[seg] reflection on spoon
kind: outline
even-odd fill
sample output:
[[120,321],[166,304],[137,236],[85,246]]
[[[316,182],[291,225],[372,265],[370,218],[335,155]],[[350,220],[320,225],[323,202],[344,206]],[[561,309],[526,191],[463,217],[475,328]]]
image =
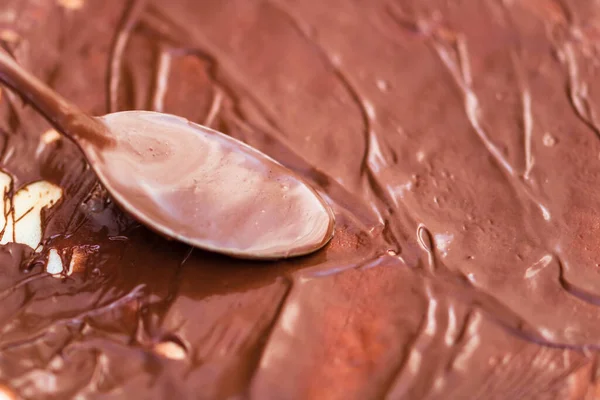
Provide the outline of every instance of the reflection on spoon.
[[113,197],[124,209],[150,228],[164,235],[200,248],[244,258],[271,259],[307,254],[324,246],[333,236],[334,217],[331,210],[321,197],[297,175],[262,153],[231,137],[173,115],[144,111],[117,112],[96,119],[88,116],[20,67],[5,51],[0,50],[0,80],[12,88],[36,107],[53,125],[81,148],[98,177]]

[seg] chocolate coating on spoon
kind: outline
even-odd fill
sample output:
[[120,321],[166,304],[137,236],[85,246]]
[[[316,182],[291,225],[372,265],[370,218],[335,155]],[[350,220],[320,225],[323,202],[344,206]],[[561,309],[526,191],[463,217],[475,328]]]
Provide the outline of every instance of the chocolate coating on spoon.
[[183,118],[160,113],[131,111],[110,114],[101,118],[115,140],[114,145],[102,147],[83,145],[84,150],[96,165],[95,169],[116,200],[127,210],[143,222],[167,236],[198,247],[240,257],[262,259],[301,255],[314,251],[327,243],[333,235],[334,218],[328,206],[305,182],[278,163],[239,141],[210,129],[190,122]]
[[50,122],[74,141],[84,152],[102,182],[116,200],[129,212],[149,227],[167,236],[198,247],[239,257],[258,259],[273,259],[307,254],[324,246],[333,236],[334,217],[328,205],[300,178],[273,160],[242,142],[215,131],[174,116],[153,112],[130,112],[107,114],[98,122],[53,92],[35,77],[18,66],[8,54],[0,49],[0,79],[19,93],[45,115]]

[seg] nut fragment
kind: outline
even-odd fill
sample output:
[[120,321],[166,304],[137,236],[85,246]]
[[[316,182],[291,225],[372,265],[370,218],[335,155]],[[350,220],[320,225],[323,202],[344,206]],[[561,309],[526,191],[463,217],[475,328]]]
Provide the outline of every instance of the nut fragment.
[[0,171],[0,190],[3,194],[3,211],[0,215],[0,228],[2,228],[2,236],[0,240],[0,244],[5,244],[11,242],[25,244],[39,252],[41,248],[40,244],[42,237],[41,213],[44,208],[52,207],[62,196],[62,188],[45,181],[40,181],[32,183],[20,189],[11,197],[9,195],[12,185],[12,176]]
[[58,276],[62,273],[64,268],[63,265],[62,260],[56,249],[50,249],[48,256],[48,260],[46,266],[46,272],[54,276]]
[[40,137],[40,141],[37,148],[36,153],[38,155],[40,155],[45,148],[48,145],[61,139],[61,134],[56,131],[57,130],[51,129],[49,129],[43,133]]
[[70,262],[67,271],[67,275],[70,275],[75,272],[79,272],[83,270],[85,262],[88,256],[85,247],[79,246],[73,248]]
[[45,208],[51,207],[62,197],[62,188],[45,181],[39,181],[28,185],[16,192],[12,199],[12,211],[6,219],[6,227],[2,238],[0,244],[5,244],[11,241],[18,243],[25,244],[38,251],[38,247],[42,238],[41,210]]
[[549,147],[553,147],[557,142],[556,138],[551,135],[550,133],[546,132],[543,136],[543,142],[544,146]]
[[54,129],[48,129],[48,130],[44,132],[41,136],[41,140],[44,144],[48,144],[60,139],[61,138],[61,134],[57,131]]
[[0,31],[0,39],[8,43],[9,43],[13,44],[18,42],[20,38],[20,37],[16,31],[9,29],[4,29]]
[[186,358],[186,350],[179,344],[173,341],[169,340],[165,340],[156,344],[154,347],[154,351],[158,354],[167,358],[177,360],[181,360]]
[[15,400],[18,398],[17,397],[13,390],[6,386],[2,384],[0,384],[0,400]]
[[58,4],[63,7],[67,9],[74,10],[80,9],[82,8],[84,4],[84,0],[58,0]]
[[46,272],[56,277],[61,277],[64,273],[68,276],[72,275],[75,272],[79,272],[83,270],[85,262],[88,256],[86,249],[86,246],[78,246],[73,248],[71,258],[68,267],[65,269],[63,262],[57,250],[53,248],[49,250],[46,266]]

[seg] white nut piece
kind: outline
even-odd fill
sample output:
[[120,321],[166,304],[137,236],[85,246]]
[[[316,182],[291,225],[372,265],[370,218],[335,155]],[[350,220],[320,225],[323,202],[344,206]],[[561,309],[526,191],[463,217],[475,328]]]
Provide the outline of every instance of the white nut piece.
[[0,39],[6,42],[11,43],[15,43],[19,41],[20,37],[16,31],[8,29],[4,29],[0,31]]
[[63,7],[70,10],[76,10],[82,8],[84,4],[84,0],[58,0],[58,4]]
[[6,224],[7,216],[11,209],[12,205],[11,200],[9,197],[9,193],[11,189],[12,184],[12,180],[11,176],[1,171],[0,172],[0,194],[2,197],[3,206],[2,209],[2,215],[0,215],[0,226],[4,231]]
[[36,152],[37,155],[41,154],[44,149],[50,144],[60,140],[62,139],[62,137],[60,133],[54,129],[49,129],[43,133],[40,137],[40,139]]
[[12,178],[4,172],[0,172],[0,189],[3,193],[4,211],[0,217],[0,224],[3,228],[3,232],[0,244],[5,244],[13,242],[27,245],[38,252],[41,251],[42,230],[41,213],[44,208],[49,208],[56,204],[62,196],[62,189],[55,185],[45,181],[40,181],[32,183],[18,190],[11,199],[8,195],[12,184]]
[[54,249],[50,249],[46,266],[46,272],[54,276],[60,276],[64,269],[63,265],[62,260],[57,250],[53,248]]
[[45,144],[49,144],[60,139],[61,139],[61,134],[57,131],[54,129],[49,129],[43,133],[40,138],[41,142]]
[[17,398],[16,394],[11,389],[6,386],[2,384],[0,384],[0,400],[16,400]]
[[171,359],[177,360],[181,360],[186,358],[186,351],[181,345],[169,340],[157,343],[154,347],[154,351],[158,354],[164,357]]

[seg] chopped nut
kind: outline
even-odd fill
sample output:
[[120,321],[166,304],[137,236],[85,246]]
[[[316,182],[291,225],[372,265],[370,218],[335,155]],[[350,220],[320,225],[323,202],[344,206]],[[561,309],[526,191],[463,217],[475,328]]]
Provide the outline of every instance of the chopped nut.
[[41,212],[43,208],[52,207],[62,196],[62,188],[45,181],[40,181],[32,183],[18,190],[11,199],[6,195],[12,183],[12,178],[6,174],[0,172],[0,190],[4,189],[4,215],[0,216],[0,223],[5,228],[1,239],[0,244],[5,244],[11,242],[26,244],[37,251],[41,251],[40,243],[42,238]]
[[387,92],[389,88],[389,86],[388,82],[382,79],[378,79],[376,82],[376,84],[378,88],[381,92]]
[[543,144],[547,147],[552,147],[556,144],[557,140],[549,133],[545,133],[543,136]]
[[6,386],[2,384],[0,384],[0,400],[15,400],[18,398],[17,397],[13,390]]
[[63,7],[67,9],[74,10],[80,9],[82,8],[84,4],[84,0],[58,0],[58,4]]
[[61,139],[61,135],[56,130],[52,129],[49,129],[43,133],[40,137],[40,140],[38,146],[36,150],[36,155],[40,155],[46,146]]
[[19,41],[20,37],[16,31],[9,29],[4,29],[0,31],[0,39],[4,41],[13,44],[11,43],[16,43]]
[[[10,200],[9,193],[11,189],[12,183],[12,177],[4,172],[0,171],[0,191],[2,195],[3,207],[2,211],[0,214],[0,227],[4,232],[7,228],[7,217],[9,213],[12,206]],[[11,226],[12,228],[12,221]]]
[[154,347],[154,351],[158,354],[167,358],[177,360],[181,360],[186,358],[186,350],[179,344],[173,341],[167,340],[162,342],[157,343]]
[[71,275],[74,272],[79,272],[84,269],[84,265],[88,255],[84,247],[79,246],[73,248],[72,253],[71,259],[67,271],[67,275]]
[[55,276],[59,276],[63,271],[64,267],[63,266],[62,260],[56,249],[50,249],[48,256],[48,260],[46,266],[46,272],[50,274]]
[[54,129],[49,129],[43,133],[40,138],[41,142],[45,144],[49,144],[60,139],[61,138],[61,134]]

